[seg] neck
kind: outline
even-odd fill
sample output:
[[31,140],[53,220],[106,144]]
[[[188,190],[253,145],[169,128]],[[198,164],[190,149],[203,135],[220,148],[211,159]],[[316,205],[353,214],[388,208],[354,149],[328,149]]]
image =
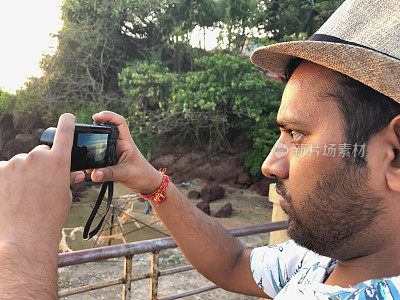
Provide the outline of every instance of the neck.
[[332,285],[337,285],[346,288],[353,286],[370,279],[375,279],[386,278],[400,275],[400,252],[397,247],[392,246],[388,249],[382,250],[369,255],[347,260],[338,261],[338,262],[333,271],[325,282],[325,284]]

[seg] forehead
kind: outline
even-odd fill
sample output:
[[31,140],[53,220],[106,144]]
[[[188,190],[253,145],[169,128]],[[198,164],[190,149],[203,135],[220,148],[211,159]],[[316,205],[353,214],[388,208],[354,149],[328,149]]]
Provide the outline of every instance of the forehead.
[[277,121],[281,123],[297,123],[312,127],[323,122],[338,126],[342,124],[342,118],[338,107],[331,94],[335,91],[337,82],[337,76],[335,72],[310,62],[303,61],[296,69],[285,88],[282,98],[281,104],[278,112]]

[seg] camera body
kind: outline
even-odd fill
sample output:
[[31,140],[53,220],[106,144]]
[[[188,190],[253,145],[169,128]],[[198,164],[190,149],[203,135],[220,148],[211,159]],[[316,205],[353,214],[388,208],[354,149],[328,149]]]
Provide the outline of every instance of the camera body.
[[[75,129],[73,145],[71,155],[71,171],[76,171],[90,169],[102,168],[108,166],[115,165],[117,161],[116,154],[116,145],[119,134],[117,127],[114,124],[108,123],[97,124],[76,124]],[[52,147],[56,131],[56,128],[50,127],[44,131],[39,142]]]

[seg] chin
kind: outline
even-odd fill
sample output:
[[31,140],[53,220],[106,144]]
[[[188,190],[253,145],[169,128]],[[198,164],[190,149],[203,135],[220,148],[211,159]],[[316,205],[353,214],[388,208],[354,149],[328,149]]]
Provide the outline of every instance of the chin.
[[343,261],[365,256],[373,253],[376,248],[370,250],[372,237],[364,232],[355,234],[345,238],[343,237],[330,235],[329,232],[321,233],[317,236],[294,221],[289,219],[288,232],[288,236],[299,245],[312,251],[320,255]]

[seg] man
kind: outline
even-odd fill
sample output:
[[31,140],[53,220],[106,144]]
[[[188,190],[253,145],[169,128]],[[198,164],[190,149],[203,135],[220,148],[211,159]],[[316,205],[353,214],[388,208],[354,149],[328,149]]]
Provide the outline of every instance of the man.
[[[347,0],[342,5],[309,41],[277,44],[256,50],[252,57],[254,63],[289,79],[285,88],[276,122],[282,131],[276,149],[285,147],[289,150],[287,156],[273,151],[264,162],[262,170],[265,175],[277,179],[277,191],[282,196],[280,203],[289,216],[289,236],[294,240],[280,245],[252,249],[246,249],[220,226],[189,203],[172,183],[165,190],[166,201],[158,205],[151,201],[156,212],[177,242],[185,255],[200,273],[225,289],[250,295],[275,297],[279,299],[400,299],[400,156],[400,2],[391,0]],[[94,115],[94,121],[115,123],[120,128],[121,140],[118,145],[118,153],[121,157],[118,165],[93,172],[92,177],[94,181],[116,180],[131,190],[147,194],[158,190],[164,176],[150,166],[136,148],[123,118],[110,111]],[[335,149],[336,155],[326,153],[328,148]],[[299,155],[304,144],[306,155]]]
[[[262,173],[278,180],[277,189],[282,196],[281,205],[289,217],[289,234],[295,240],[279,245],[250,249],[245,248],[223,228],[189,202],[171,182],[166,188],[165,177],[150,165],[135,146],[124,118],[112,112],[103,112],[92,116],[96,122],[111,122],[118,126],[120,134],[117,145],[118,165],[97,170],[92,173],[92,179],[97,182],[115,180],[135,192],[150,194],[165,186],[165,201],[159,205],[150,199],[151,204],[186,256],[199,272],[223,288],[240,293],[279,299],[364,299],[370,297],[377,299],[400,299],[400,234],[400,156],[400,86],[400,4],[393,0],[347,0],[309,41],[278,44],[257,50],[252,57],[253,62],[289,79],[283,95],[277,118],[281,133],[278,143],[288,148],[288,154],[283,156],[272,152],[263,164]],[[12,241],[0,253],[3,268],[16,279],[26,282],[25,272],[19,277],[11,270],[18,264],[18,272],[28,265],[27,253],[33,253],[31,259],[36,272],[41,265],[45,270],[38,276],[46,276],[44,281],[54,282],[54,238],[65,220],[70,200],[66,188],[69,182],[66,163],[62,163],[62,158],[67,159],[56,139],[55,149],[42,149],[4,164],[12,179],[24,176],[33,182],[13,186],[12,202],[25,213],[13,209],[14,218],[5,210],[0,218],[5,232],[1,237],[2,244],[14,235],[21,236],[18,243]],[[50,228],[45,228],[42,237],[49,236],[47,245],[36,245],[30,236],[39,223],[37,213]],[[323,150],[325,145],[351,145],[336,151],[345,155],[318,155],[315,149]],[[51,181],[48,177],[57,173],[61,174],[50,191],[55,195],[43,197],[45,191],[38,186],[42,179],[45,185]],[[41,212],[36,203],[18,200],[33,190],[39,205],[53,207],[54,216],[47,210]],[[0,299],[7,290],[11,292],[16,285],[1,274]],[[35,280],[36,286],[48,291],[54,286]],[[306,145],[306,155],[298,155],[301,145]],[[50,262],[46,262],[40,251],[48,253]],[[43,166],[33,162],[52,159]],[[9,257],[18,257],[19,261],[7,262]],[[367,145],[365,153],[358,151],[363,144]],[[10,223],[18,225],[15,230],[7,227]],[[65,142],[65,151],[70,150],[70,142]],[[1,199],[5,199],[11,193],[3,193]],[[35,214],[28,214],[27,210],[36,209]],[[25,239],[31,243],[21,243]]]

